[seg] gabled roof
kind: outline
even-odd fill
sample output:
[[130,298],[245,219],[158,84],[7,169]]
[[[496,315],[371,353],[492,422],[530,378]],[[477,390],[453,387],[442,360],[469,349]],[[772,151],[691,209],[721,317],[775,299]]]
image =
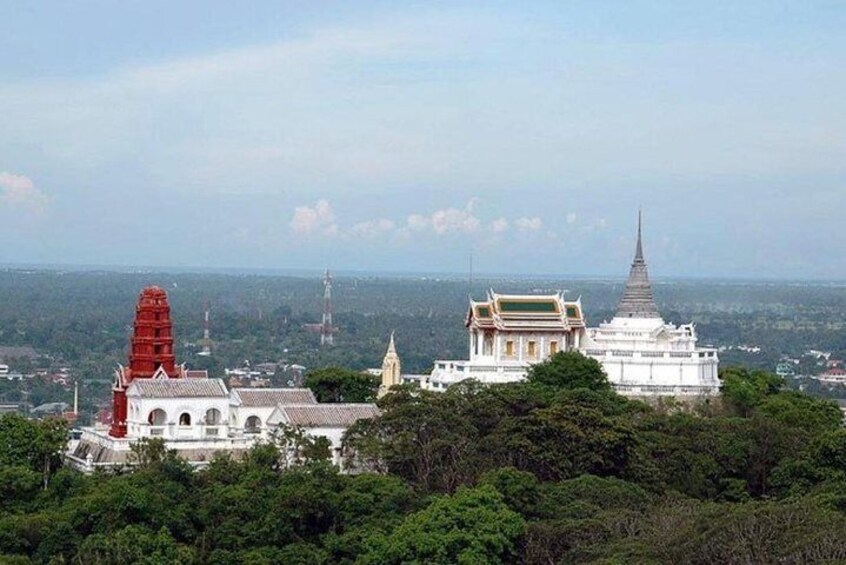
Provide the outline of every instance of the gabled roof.
[[307,388],[232,388],[232,399],[237,405],[248,407],[274,407],[280,404],[286,405],[299,404],[316,404],[317,400],[311,390]]
[[638,231],[635,256],[630,271],[623,295],[618,306],[616,317],[623,318],[661,318],[655,303],[652,289],[648,275],[647,266],[643,256],[642,239],[642,216],[639,212],[638,223]]
[[481,329],[529,329],[569,331],[573,327],[583,327],[584,321],[580,300],[574,301],[565,301],[561,293],[546,295],[521,295],[499,294],[491,290],[485,301],[471,301],[465,325],[472,325]]
[[146,398],[216,398],[229,396],[222,379],[183,379],[139,379],[133,380],[127,389],[127,396]]
[[380,411],[375,404],[327,404],[309,404],[284,406],[280,405],[267,420],[268,425],[276,425],[283,423],[302,427],[345,428],[350,426],[361,419],[373,418],[380,415]]

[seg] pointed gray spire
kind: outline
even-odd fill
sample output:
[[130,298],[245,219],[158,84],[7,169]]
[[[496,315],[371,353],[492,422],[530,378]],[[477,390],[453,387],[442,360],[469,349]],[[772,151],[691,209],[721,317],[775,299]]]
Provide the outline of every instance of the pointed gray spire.
[[635,255],[624,291],[623,296],[619,304],[616,316],[624,318],[661,318],[655,304],[646,264],[643,254],[642,241],[642,213],[639,212],[637,241]]
[[636,248],[635,261],[644,261],[643,255],[642,242],[642,210],[639,210],[638,219],[638,224],[637,241]]

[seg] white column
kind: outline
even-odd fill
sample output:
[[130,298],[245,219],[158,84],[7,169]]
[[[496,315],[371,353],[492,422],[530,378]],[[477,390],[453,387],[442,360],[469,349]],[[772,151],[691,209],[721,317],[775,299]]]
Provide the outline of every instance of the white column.
[[522,362],[523,360],[523,336],[521,335],[519,336],[518,345],[518,361]]

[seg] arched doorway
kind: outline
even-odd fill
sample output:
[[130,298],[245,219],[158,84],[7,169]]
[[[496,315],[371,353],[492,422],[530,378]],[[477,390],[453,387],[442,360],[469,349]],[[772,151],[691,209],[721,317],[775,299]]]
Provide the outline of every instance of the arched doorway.
[[262,424],[260,418],[257,416],[251,416],[247,418],[245,425],[245,433],[259,433],[261,430],[261,426]]
[[167,415],[165,411],[161,409],[155,409],[149,413],[148,418],[148,424],[155,426],[165,426],[167,419]]
[[215,408],[211,408],[206,411],[205,424],[212,426],[219,425],[222,423],[222,419],[221,412]]

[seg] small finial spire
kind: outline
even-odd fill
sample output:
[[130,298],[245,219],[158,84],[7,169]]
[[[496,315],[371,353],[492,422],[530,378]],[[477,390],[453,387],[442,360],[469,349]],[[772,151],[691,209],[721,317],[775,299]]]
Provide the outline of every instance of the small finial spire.
[[394,335],[395,331],[392,331],[390,337],[389,345],[388,348],[388,352],[396,352],[395,346]]

